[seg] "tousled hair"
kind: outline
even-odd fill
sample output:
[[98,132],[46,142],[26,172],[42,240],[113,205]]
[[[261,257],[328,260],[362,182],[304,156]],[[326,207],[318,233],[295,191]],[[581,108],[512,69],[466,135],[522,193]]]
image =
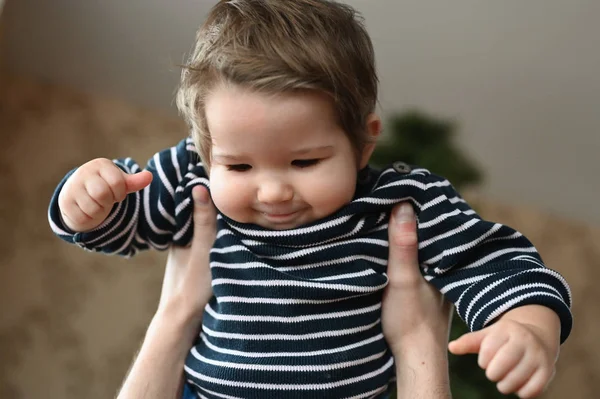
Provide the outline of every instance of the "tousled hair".
[[192,136],[203,162],[210,168],[211,150],[211,138],[206,119],[205,106],[207,95],[220,84],[231,83],[256,91],[270,93],[292,92],[298,90],[316,90],[331,96],[338,119],[358,155],[370,139],[365,128],[368,115],[376,109],[378,83],[372,43],[359,14],[351,6],[328,0],[221,0],[211,10],[206,20],[197,32],[195,46],[182,70],[181,80],[176,99],[178,109],[190,127]]

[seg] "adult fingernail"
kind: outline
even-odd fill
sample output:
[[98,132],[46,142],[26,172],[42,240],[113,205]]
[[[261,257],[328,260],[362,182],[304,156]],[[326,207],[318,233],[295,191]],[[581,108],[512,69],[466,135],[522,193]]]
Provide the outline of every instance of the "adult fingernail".
[[396,207],[394,216],[397,223],[401,223],[410,222],[415,220],[415,215],[412,206],[408,203],[403,203],[398,207]]
[[194,201],[195,201],[200,204],[207,204],[209,200],[209,196],[207,190],[202,187],[198,186],[193,188],[192,194]]

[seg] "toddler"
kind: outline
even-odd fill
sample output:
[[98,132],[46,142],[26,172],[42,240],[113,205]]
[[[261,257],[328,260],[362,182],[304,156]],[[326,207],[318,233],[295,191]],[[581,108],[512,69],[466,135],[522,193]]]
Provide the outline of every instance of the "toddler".
[[210,256],[213,296],[206,307],[200,334],[184,365],[188,387],[201,398],[357,398],[386,397],[394,377],[393,359],[382,334],[380,319],[382,293],[387,283],[388,221],[392,207],[401,202],[410,202],[418,217],[419,257],[424,277],[450,299],[472,331],[449,346],[454,353],[478,352],[481,365],[502,392],[539,392],[550,379],[560,343],[568,337],[572,325],[569,286],[559,274],[545,267],[531,242],[507,226],[482,220],[445,179],[399,161],[380,171],[367,166],[382,125],[375,111],[378,85],[372,44],[360,18],[350,6],[327,0],[226,0],[216,4],[197,33],[196,45],[183,72],[176,103],[191,128],[191,137],[155,155],[143,170],[133,159],[95,159],[70,172],[58,186],[49,206],[49,221],[56,235],[85,249],[128,256],[149,248],[164,250],[173,245],[188,245],[192,236],[192,188],[200,184],[208,187],[218,213],[218,233]]

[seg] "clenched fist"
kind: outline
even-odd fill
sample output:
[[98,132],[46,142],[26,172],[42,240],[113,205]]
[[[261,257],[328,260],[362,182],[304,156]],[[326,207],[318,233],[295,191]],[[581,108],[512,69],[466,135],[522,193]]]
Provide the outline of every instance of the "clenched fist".
[[152,180],[152,174],[146,170],[136,174],[127,174],[115,165],[111,160],[103,158],[97,158],[86,163],[77,169],[74,174],[70,176],[59,194],[58,202],[62,218],[66,226],[73,231],[80,232],[91,230],[99,226],[106,219],[115,203],[123,201],[128,194],[139,191],[150,184]]
[[516,393],[520,398],[534,398],[541,394],[549,383],[555,373],[555,363],[559,350],[558,339],[544,339],[548,334],[540,326],[532,325],[511,320],[500,320],[494,324],[477,332],[465,334],[449,344],[449,351],[457,355],[472,353],[479,353],[478,362],[480,367],[486,370],[486,375],[488,379],[497,383],[498,390],[504,394]]

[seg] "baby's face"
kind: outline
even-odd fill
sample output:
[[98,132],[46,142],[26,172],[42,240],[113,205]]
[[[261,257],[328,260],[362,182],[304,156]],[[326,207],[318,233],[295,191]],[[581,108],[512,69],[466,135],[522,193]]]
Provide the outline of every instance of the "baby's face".
[[274,230],[290,229],[326,217],[351,201],[355,191],[358,165],[351,143],[338,123],[331,101],[326,95],[314,92],[302,92],[273,95],[254,92],[232,85],[225,85],[218,88],[208,96],[206,104],[206,116],[212,139],[212,156],[210,174],[211,195],[216,207],[224,214],[235,221],[255,224]]

